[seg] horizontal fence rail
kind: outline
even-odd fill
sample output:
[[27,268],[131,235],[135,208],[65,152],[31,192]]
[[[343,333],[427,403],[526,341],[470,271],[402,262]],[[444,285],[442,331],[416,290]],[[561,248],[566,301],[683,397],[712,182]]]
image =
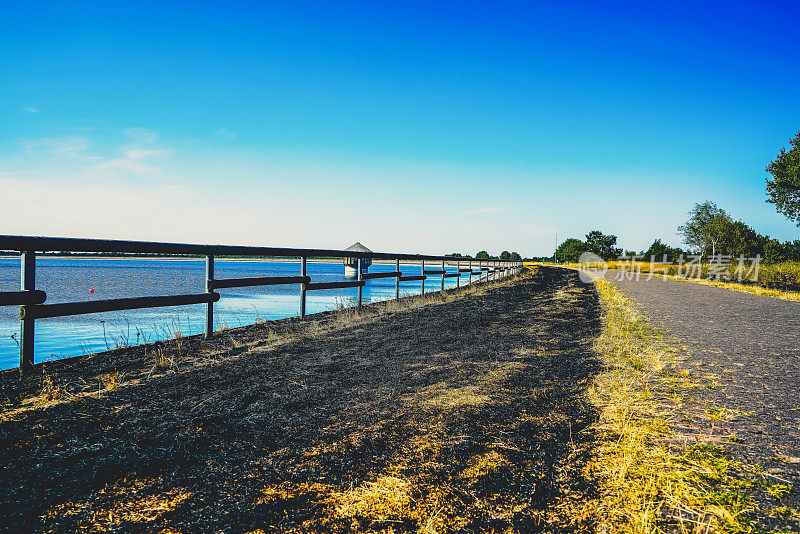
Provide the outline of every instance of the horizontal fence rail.
[[26,291],[4,292],[0,293],[0,305],[26,305],[41,304],[45,302],[46,298],[46,292],[39,290],[30,290]]
[[30,306],[21,306],[21,320],[48,318],[104,312],[187,305],[218,302],[221,294],[215,293],[128,298],[44,305]]
[[424,281],[428,277],[424,275],[410,275],[408,276],[403,276],[399,277],[399,280],[403,282],[420,281]]
[[346,281],[332,282],[314,283],[310,283],[305,286],[306,290],[323,290],[343,288],[357,287],[361,287],[365,286],[366,282],[362,280],[358,281]]
[[[473,276],[478,276],[478,282],[498,279],[498,275],[514,274],[522,270],[522,262],[517,260],[496,260],[400,253],[370,252],[324,249],[310,249],[196,244],[0,235],[0,251],[20,252],[21,276],[20,291],[0,292],[0,306],[20,306],[20,372],[23,376],[31,371],[34,363],[34,326],[37,319],[115,311],[200,304],[206,304],[205,336],[210,339],[214,332],[214,305],[222,296],[214,290],[233,288],[296,284],[300,285],[300,318],[306,316],[306,295],[308,291],[348,288],[357,288],[357,308],[362,306],[362,291],[368,280],[395,278],[395,299],[400,300],[400,282],[421,282],[421,294],[425,294],[425,281],[431,275],[440,276],[441,291],[445,291],[445,278],[456,278],[456,287],[460,287],[462,274],[467,275],[469,285],[473,283]],[[206,268],[205,293],[163,296],[146,296],[92,301],[46,304],[47,293],[36,288],[36,255],[41,252],[133,254],[193,256],[204,258]],[[248,257],[295,258],[299,260],[299,276],[274,276],[222,279],[215,279],[214,259],[221,256]],[[313,282],[307,271],[307,261],[314,258],[328,258],[351,259],[356,265],[356,279],[328,282]],[[362,266],[369,265],[371,260],[393,260],[395,271],[369,273],[363,272]],[[418,262],[419,275],[402,273],[401,262]],[[425,261],[440,264],[441,268],[426,269]],[[447,263],[456,265],[453,271],[447,271]]]
[[312,280],[307,276],[272,276],[270,277],[236,278],[237,279],[216,279],[212,280],[211,287],[214,289],[233,288],[278,285],[297,284],[308,283]]
[[366,273],[362,274],[362,279],[365,280],[373,279],[390,278],[398,278],[402,276],[402,272],[396,271],[398,272],[374,273]]

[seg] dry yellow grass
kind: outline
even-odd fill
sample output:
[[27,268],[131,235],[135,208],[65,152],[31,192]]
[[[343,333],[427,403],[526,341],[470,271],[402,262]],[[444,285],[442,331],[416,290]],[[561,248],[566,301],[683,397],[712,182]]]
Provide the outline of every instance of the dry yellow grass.
[[101,388],[107,391],[112,391],[118,387],[121,381],[120,373],[115,371],[116,372],[101,374],[98,378]]
[[604,532],[653,533],[676,529],[680,532],[753,532],[754,526],[745,514],[754,507],[749,498],[734,488],[751,483],[745,479],[734,480],[729,472],[744,469],[728,458],[721,447],[700,441],[687,448],[677,447],[671,436],[670,424],[675,409],[660,392],[676,385],[685,387],[686,373],[681,372],[678,351],[655,329],[636,313],[628,300],[609,282],[600,280],[596,283],[603,307],[603,329],[595,348],[607,365],[606,370],[597,377],[588,396],[602,411],[596,429],[598,438],[595,457],[586,469],[600,480],[601,496],[592,504],[601,520],[597,530]]
[[[192,496],[191,492],[178,488],[165,488],[158,479],[124,479],[101,490],[105,500],[110,503],[109,509],[101,511],[88,510],[84,502],[68,502],[54,508],[46,516],[86,514],[82,527],[85,532],[101,532],[114,531],[123,527],[128,528],[132,525],[145,525],[174,510]],[[170,532],[180,532],[175,529]]]
[[32,406],[37,408],[49,405],[49,404],[61,401],[69,396],[65,389],[56,383],[50,375],[45,375],[42,381],[42,386],[38,396],[33,398]]

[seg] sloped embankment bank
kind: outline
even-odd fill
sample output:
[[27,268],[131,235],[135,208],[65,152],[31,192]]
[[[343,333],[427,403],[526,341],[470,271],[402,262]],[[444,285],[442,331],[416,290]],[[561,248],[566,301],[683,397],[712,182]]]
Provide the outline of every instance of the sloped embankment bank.
[[347,311],[305,322],[268,323],[225,332],[214,342],[186,339],[48,365],[45,374],[20,382],[11,372],[0,377],[5,406],[1,421],[0,521],[17,530],[98,531],[113,529],[128,531],[362,531],[551,530],[576,518],[558,508],[563,496],[591,493],[580,476],[583,430],[597,418],[584,393],[599,368],[591,347],[599,329],[596,293],[571,271],[546,269],[517,279],[438,297],[369,308],[359,316]]

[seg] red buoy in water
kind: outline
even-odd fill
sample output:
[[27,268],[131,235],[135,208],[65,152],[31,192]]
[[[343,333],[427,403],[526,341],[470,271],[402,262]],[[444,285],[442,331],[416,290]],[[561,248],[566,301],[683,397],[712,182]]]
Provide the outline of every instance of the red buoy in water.
[[90,293],[94,293],[94,289],[92,289],[94,288],[90,289],[89,293],[90,291]]

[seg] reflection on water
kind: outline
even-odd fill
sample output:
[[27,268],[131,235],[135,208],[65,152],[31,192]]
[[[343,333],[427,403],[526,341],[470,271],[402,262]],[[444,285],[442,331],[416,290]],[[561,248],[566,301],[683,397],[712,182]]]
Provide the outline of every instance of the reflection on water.
[[[71,302],[142,296],[200,293],[205,291],[205,268],[203,260],[131,259],[83,259],[38,257],[36,287],[47,292],[47,303]],[[36,362],[106,350],[118,346],[139,344],[173,337],[178,333],[185,336],[201,333],[204,327],[205,305],[191,305],[36,320]],[[300,285],[278,285],[263,287],[226,289],[218,290],[222,297],[215,305],[215,320],[218,327],[233,327],[299,315]],[[299,275],[300,262],[216,260],[215,267],[216,278]],[[18,367],[19,307],[0,307],[0,369]],[[307,292],[307,313],[315,313],[355,304],[357,288]],[[364,303],[391,299],[395,294],[394,278],[369,280],[363,290]],[[19,290],[20,263],[18,258],[0,258],[0,291]],[[341,263],[309,263],[306,271],[315,283],[342,280],[344,269]],[[401,294],[419,294],[420,282],[401,283]],[[425,283],[426,293],[440,290],[440,277],[431,276]],[[370,272],[394,272],[394,264],[372,264]],[[420,275],[419,265],[401,265],[404,275]],[[445,279],[446,287],[455,287],[456,277]]]

